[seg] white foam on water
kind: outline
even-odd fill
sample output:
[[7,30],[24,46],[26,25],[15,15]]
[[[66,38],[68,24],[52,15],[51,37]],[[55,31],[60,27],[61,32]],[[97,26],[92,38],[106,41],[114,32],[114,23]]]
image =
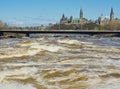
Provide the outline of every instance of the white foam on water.
[[36,89],[36,88],[29,84],[26,84],[26,85],[15,82],[12,83],[0,84],[0,89]]
[[40,37],[42,38],[36,38],[37,41],[44,41],[45,40],[44,37]]
[[[20,49],[15,50],[15,52],[13,52],[12,51],[5,54],[4,55],[0,55],[0,59],[2,59],[2,58],[12,58],[12,57],[33,56],[40,52],[40,51],[50,51],[50,52],[58,52],[59,50],[67,50],[67,48],[64,47],[58,46],[57,45],[53,45],[53,44],[47,45],[47,44],[42,44],[42,45],[37,43],[30,43],[30,45],[29,45],[30,47],[28,49],[20,51]],[[23,43],[22,48],[23,46],[28,46],[28,45],[24,45]],[[6,49],[7,50],[7,49]],[[15,53],[16,52],[16,53]]]
[[107,86],[107,84],[96,86],[92,88],[89,89],[120,89],[120,84],[118,83],[114,84],[113,83],[109,84]]
[[90,42],[85,42],[77,40],[67,39],[63,39],[65,40],[58,40],[59,43],[72,45],[80,45],[85,44],[90,45],[94,43]]
[[39,44],[36,42],[27,42],[29,43],[24,43],[18,44],[16,45],[23,47],[34,45]]
[[120,83],[119,79],[113,78],[112,76],[106,80],[102,80],[102,84],[101,82],[97,82],[95,78],[94,83],[91,81],[91,83],[93,83],[91,88],[89,89],[120,89]]
[[[32,56],[40,52],[40,51],[44,51],[57,52],[60,50],[66,50],[68,49],[60,46],[52,45],[53,44],[49,45],[40,45],[36,44],[38,45],[32,45],[30,48],[31,50],[28,50],[28,55]],[[34,49],[35,49],[36,50],[34,50]],[[32,49],[33,49],[33,50],[32,50]]]
[[63,39],[65,40],[58,40],[59,43],[68,44],[72,45],[73,44],[79,44],[81,43],[77,40]]
[[[25,79],[29,77],[34,76],[35,72],[36,74],[38,70],[38,68],[32,67],[22,67],[21,69],[11,70],[5,70],[0,73],[0,83],[3,82],[6,77],[16,75],[14,78],[17,76],[19,77],[16,77],[20,79]],[[18,75],[23,75],[21,76]]]
[[30,66],[34,65],[32,66],[36,65],[45,64],[43,63],[39,62],[41,63],[37,62],[29,61],[31,62],[21,63],[17,62],[19,63],[7,63],[2,66],[15,66],[13,67],[22,66]]
[[26,54],[18,53],[19,54],[14,54],[6,55],[8,54],[4,55],[2,55],[1,54],[0,59],[6,58],[19,57],[26,56]]

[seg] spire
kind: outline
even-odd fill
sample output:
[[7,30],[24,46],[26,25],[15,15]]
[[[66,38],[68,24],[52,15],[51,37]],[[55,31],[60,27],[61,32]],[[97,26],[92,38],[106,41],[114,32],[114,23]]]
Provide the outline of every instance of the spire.
[[111,8],[110,17],[110,21],[114,21],[114,13],[113,8]]
[[83,11],[81,7],[80,12],[80,19],[83,19]]
[[112,7],[111,10],[112,15],[114,12]]
[[62,18],[65,18],[65,15],[63,13]]

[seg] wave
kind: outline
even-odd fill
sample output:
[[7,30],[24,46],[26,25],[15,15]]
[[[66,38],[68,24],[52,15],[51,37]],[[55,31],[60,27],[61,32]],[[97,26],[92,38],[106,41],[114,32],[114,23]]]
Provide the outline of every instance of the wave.
[[85,42],[78,40],[66,39],[62,39],[64,40],[58,40],[57,42],[62,44],[75,45],[84,45],[82,44],[86,45],[84,44],[88,45],[92,45],[94,43],[90,42]]
[[[22,43],[24,44],[20,44],[18,45],[22,47],[16,49],[14,48],[15,49],[9,52],[10,51],[6,49],[8,48],[4,49],[5,50],[7,51],[4,53],[0,53],[0,59],[5,58],[19,57],[26,56],[33,56],[39,53],[39,52],[46,51],[53,52],[57,52],[61,50],[68,50],[68,49],[64,47],[51,44],[45,44],[31,43]],[[23,49],[25,50],[20,50]]]
[[0,89],[37,89],[30,84],[28,84],[24,85],[26,84],[22,84],[15,82],[12,83],[0,84]]
[[79,45],[81,43],[77,40],[63,39],[65,40],[58,40],[59,43],[66,44],[75,45]]

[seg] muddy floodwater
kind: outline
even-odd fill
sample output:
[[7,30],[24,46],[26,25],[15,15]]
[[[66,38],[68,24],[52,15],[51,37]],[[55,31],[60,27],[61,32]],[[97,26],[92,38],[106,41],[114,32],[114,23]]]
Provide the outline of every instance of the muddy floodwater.
[[14,38],[0,39],[0,89],[120,89],[120,38],[118,37],[107,37],[85,36],[61,36],[43,35],[45,36],[40,36],[36,38],[35,37],[31,38]]

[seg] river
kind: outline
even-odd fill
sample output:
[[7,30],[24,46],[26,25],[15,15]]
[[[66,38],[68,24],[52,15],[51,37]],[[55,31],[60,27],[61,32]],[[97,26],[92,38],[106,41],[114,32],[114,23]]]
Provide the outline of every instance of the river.
[[75,35],[77,36],[72,35],[66,36],[65,35],[61,36],[45,35],[43,35],[38,37],[24,38],[14,38],[0,39],[0,89],[120,89],[120,38],[118,37],[111,37],[83,36]]

